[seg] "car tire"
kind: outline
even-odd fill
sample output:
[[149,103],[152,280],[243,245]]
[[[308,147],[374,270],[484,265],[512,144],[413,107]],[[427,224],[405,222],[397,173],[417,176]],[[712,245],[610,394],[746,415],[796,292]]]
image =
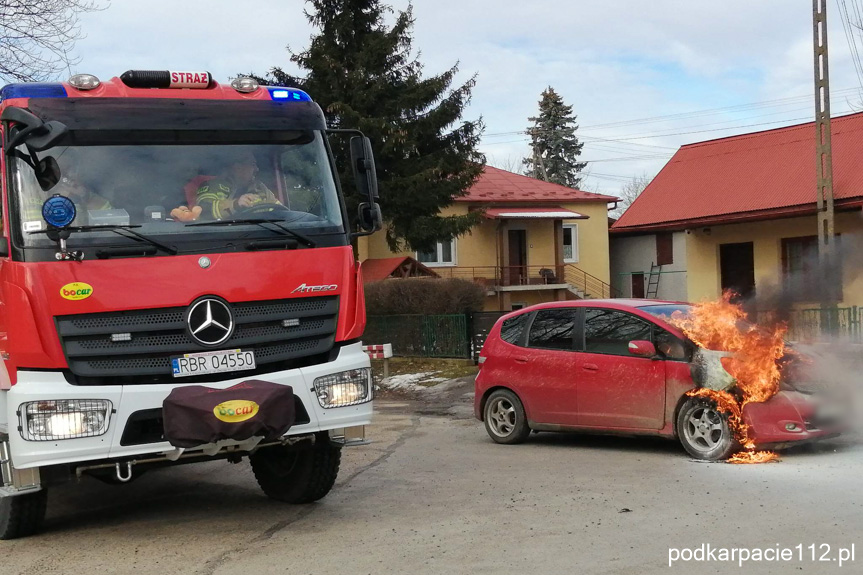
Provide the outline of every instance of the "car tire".
[[713,461],[726,459],[739,449],[739,445],[735,438],[728,422],[728,416],[718,410],[714,401],[704,398],[689,398],[679,410],[676,423],[678,438],[686,451],[695,459]]
[[47,505],[47,490],[43,488],[36,492],[20,495],[0,497],[0,540],[6,540],[29,536],[40,531],[45,517]]
[[500,389],[493,392],[486,401],[484,409],[484,421],[486,430],[493,441],[502,444],[517,444],[522,442],[527,438],[531,431],[528,425],[524,408],[522,403],[516,394],[509,390]]
[[313,446],[305,443],[289,446],[275,446],[263,448],[253,453],[249,458],[256,479],[263,492],[272,499],[293,504],[302,504],[314,502],[326,496],[333,487],[339,471],[341,455],[341,446],[331,443],[326,432],[317,434]]

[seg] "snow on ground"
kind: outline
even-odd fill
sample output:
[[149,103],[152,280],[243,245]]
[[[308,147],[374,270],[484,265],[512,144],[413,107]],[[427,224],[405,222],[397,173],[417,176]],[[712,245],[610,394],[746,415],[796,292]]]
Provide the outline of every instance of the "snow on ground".
[[415,391],[427,391],[434,388],[435,384],[442,382],[447,381],[447,378],[435,377],[436,371],[405,374],[395,375],[382,379],[378,383],[379,387],[392,390]]

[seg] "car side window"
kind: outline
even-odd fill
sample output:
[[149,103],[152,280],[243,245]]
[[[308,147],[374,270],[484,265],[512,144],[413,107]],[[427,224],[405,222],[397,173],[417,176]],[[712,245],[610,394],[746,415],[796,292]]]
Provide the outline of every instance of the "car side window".
[[574,340],[576,309],[548,309],[538,311],[531,325],[528,341],[528,347],[545,349],[574,350]]
[[654,343],[657,351],[663,358],[673,360],[688,360],[686,344],[682,340],[663,329],[656,326],[654,329]]
[[631,356],[628,347],[629,342],[635,340],[642,340],[651,341],[651,323],[628,313],[614,310],[592,308],[586,310],[584,327],[585,343],[585,352],[592,353]]
[[523,346],[523,337],[524,330],[527,325],[530,313],[524,313],[508,319],[504,321],[501,327],[501,339],[506,342],[515,345]]

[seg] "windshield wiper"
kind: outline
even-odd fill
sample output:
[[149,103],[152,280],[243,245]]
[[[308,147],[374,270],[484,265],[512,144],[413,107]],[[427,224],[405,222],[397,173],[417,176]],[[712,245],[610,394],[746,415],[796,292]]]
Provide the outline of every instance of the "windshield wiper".
[[[73,233],[84,233],[94,231],[111,231],[122,237],[129,239],[137,239],[165,252],[175,256],[178,252],[177,248],[164,244],[131,229],[143,227],[141,225],[133,224],[112,224],[108,225],[92,225],[63,228]],[[28,232],[32,234],[47,234],[50,230],[40,230]],[[121,232],[126,232],[132,235],[127,235]]]
[[276,231],[275,229],[267,227],[263,224],[271,224],[284,233],[284,235],[288,235],[293,237],[308,247],[313,248],[316,244],[312,239],[302,234],[284,226],[276,220],[264,218],[249,218],[245,219],[240,219],[220,220],[200,222],[186,224],[187,227],[198,226],[227,226],[233,224],[256,224],[267,230]]

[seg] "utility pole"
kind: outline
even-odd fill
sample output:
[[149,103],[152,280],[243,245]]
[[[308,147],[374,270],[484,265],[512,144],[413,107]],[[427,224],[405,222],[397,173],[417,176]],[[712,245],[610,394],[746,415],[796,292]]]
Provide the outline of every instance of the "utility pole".
[[[817,214],[819,265],[827,284],[824,301],[825,307],[836,304],[838,291],[835,283],[841,280],[835,269],[836,257],[834,214],[830,105],[826,0],[813,0],[813,23],[815,98],[816,156]],[[822,320],[826,318],[827,314],[822,314]]]
[[[533,171],[533,177],[536,179],[541,179],[544,181],[548,181],[548,177],[542,156],[538,149],[537,143],[538,133],[538,128],[534,128],[530,130],[530,134],[532,137],[533,159],[534,170]],[[539,170],[542,169],[542,178],[540,178]]]

